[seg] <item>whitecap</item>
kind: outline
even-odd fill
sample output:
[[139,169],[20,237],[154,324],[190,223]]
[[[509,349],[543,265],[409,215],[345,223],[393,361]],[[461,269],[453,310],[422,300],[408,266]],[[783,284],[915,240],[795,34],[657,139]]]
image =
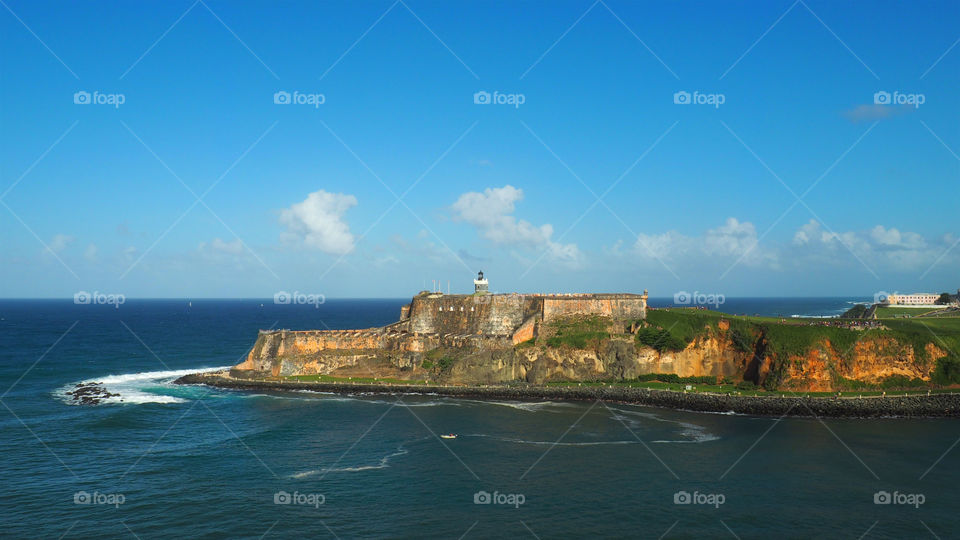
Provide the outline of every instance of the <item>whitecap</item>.
[[72,391],[80,384],[96,384],[111,394],[120,394],[102,399],[99,404],[183,403],[190,400],[177,396],[162,393],[165,389],[172,390],[171,383],[178,378],[193,373],[202,373],[229,369],[229,366],[209,368],[154,371],[112,375],[84,380],[68,384],[56,390],[53,394],[63,401],[70,404],[77,404],[67,392]]

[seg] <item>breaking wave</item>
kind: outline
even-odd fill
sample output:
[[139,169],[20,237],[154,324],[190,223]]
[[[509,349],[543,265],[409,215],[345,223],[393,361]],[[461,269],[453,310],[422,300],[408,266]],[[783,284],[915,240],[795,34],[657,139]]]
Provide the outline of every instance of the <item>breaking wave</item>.
[[178,378],[193,373],[207,372],[228,369],[229,366],[210,368],[154,371],[128,374],[111,375],[70,383],[54,391],[55,396],[67,403],[72,404],[77,403],[67,392],[72,391],[80,384],[88,385],[92,383],[113,395],[100,399],[98,404],[132,404],[155,403],[182,403],[190,400],[173,394],[179,393],[183,394],[181,387],[174,387],[171,383]]

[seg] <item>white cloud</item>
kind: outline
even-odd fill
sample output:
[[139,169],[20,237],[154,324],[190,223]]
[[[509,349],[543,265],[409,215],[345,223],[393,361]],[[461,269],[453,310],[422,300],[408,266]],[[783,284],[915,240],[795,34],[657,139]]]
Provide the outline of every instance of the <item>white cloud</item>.
[[98,255],[98,248],[95,244],[91,243],[86,248],[83,256],[87,260],[91,262],[96,262]]
[[706,230],[702,235],[689,236],[673,231],[657,234],[639,234],[633,252],[648,261],[660,261],[673,268],[692,267],[703,269],[719,261],[718,268],[727,271],[737,261],[739,266],[780,270],[786,268],[803,272],[840,268],[861,270],[865,267],[879,275],[892,272],[923,272],[936,262],[941,266],[955,264],[960,257],[960,249],[950,250],[957,238],[953,233],[927,238],[918,233],[881,225],[859,231],[840,231],[832,230],[813,219],[794,230],[788,243],[776,240],[774,235],[759,243],[756,227],[752,223],[729,217],[721,226]]
[[635,247],[642,255],[649,256],[661,259],[674,259],[689,253],[694,247],[695,239],[684,235],[676,231],[668,231],[662,234],[648,235],[642,233],[638,235]]
[[52,239],[48,245],[49,249],[55,253],[58,253],[62,251],[72,243],[75,241],[75,237],[70,235],[60,234],[56,234]]
[[653,235],[639,234],[634,247],[641,256],[655,258],[663,261],[698,262],[702,264],[705,260],[722,259],[731,263],[739,259],[742,264],[777,266],[777,253],[760,247],[755,226],[751,223],[731,217],[718,227],[706,230],[702,236],[689,236],[673,231]]
[[202,243],[198,246],[200,251],[210,251],[218,253],[222,253],[235,255],[239,255],[243,253],[244,247],[242,241],[238,238],[230,242],[226,242],[218,237],[213,239],[210,244]]
[[352,195],[327,192],[321,189],[308,195],[304,201],[294,204],[289,208],[281,210],[279,222],[288,228],[289,234],[301,241],[305,245],[330,254],[346,254],[353,250],[355,239],[343,217],[350,208],[357,205],[357,199]]
[[926,242],[920,234],[909,232],[901,233],[898,229],[894,228],[886,229],[881,225],[877,225],[870,232],[871,238],[878,244],[891,247],[899,247],[909,249],[921,249],[926,247]]
[[749,253],[757,247],[758,240],[756,230],[753,224],[749,222],[741,222],[731,216],[724,224],[715,229],[707,230],[704,239],[704,247],[707,254],[722,256],[742,256]]
[[454,219],[468,223],[477,228],[481,235],[496,244],[520,247],[528,249],[544,249],[551,260],[575,264],[581,259],[581,253],[575,244],[561,244],[552,240],[553,226],[549,224],[536,226],[526,220],[518,219],[513,215],[516,203],[523,199],[523,191],[510,185],[497,188],[486,188],[483,193],[471,192],[462,194],[451,207],[454,213]]
[[876,272],[891,270],[899,271],[925,269],[936,260],[949,248],[953,236],[949,234],[929,242],[920,234],[877,225],[868,231],[844,231],[840,232],[828,230],[820,223],[812,219],[795,232],[793,258],[799,263],[815,261],[821,264],[837,264],[858,259],[869,268]]

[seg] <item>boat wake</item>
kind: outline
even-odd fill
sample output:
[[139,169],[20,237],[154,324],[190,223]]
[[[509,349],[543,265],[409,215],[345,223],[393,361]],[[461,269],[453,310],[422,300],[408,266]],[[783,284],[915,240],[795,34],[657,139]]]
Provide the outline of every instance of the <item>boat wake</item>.
[[483,438],[509,443],[542,446],[584,447],[589,446],[602,446],[615,445],[640,444],[638,440],[623,440],[601,441],[578,442],[548,441],[541,441],[513,438],[482,434],[465,434],[460,437]]
[[611,407],[611,410],[616,412],[614,418],[628,425],[631,430],[639,430],[643,428],[643,423],[637,417],[645,419],[674,424],[680,427],[679,435],[685,438],[679,439],[662,439],[650,441],[650,442],[659,444],[674,443],[702,443],[720,439],[720,437],[709,432],[705,427],[695,424],[674,420],[665,419],[655,414],[644,412]]
[[574,405],[549,401],[539,402],[503,401],[482,401],[470,400],[474,403],[479,403],[487,405],[495,405],[507,407],[528,412],[538,412],[543,411],[551,407],[569,407]]
[[391,459],[407,454],[408,452],[402,444],[396,451],[381,458],[376,463],[368,465],[363,465],[314,469],[292,474],[288,478],[297,479],[308,478],[317,475],[324,475],[330,473],[357,472],[372,470],[384,469],[389,467]]

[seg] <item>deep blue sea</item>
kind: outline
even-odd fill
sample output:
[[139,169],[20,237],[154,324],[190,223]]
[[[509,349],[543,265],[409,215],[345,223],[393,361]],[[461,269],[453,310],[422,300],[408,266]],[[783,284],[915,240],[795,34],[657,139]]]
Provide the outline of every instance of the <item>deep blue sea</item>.
[[[170,385],[178,374],[241,362],[260,328],[361,328],[393,322],[405,300],[330,300],[319,306],[275,305],[268,300],[163,300],[129,300],[118,308],[55,300],[2,300],[0,309],[0,537],[7,538],[700,538],[945,538],[959,535],[960,421],[948,419],[817,420],[692,413],[612,403],[475,401],[426,396],[346,396],[301,392],[252,393]],[[833,315],[860,299],[726,299],[722,311],[770,315]],[[71,405],[62,393],[81,381],[99,381],[121,397],[96,406]],[[434,436],[449,431],[460,435],[451,441]]]

